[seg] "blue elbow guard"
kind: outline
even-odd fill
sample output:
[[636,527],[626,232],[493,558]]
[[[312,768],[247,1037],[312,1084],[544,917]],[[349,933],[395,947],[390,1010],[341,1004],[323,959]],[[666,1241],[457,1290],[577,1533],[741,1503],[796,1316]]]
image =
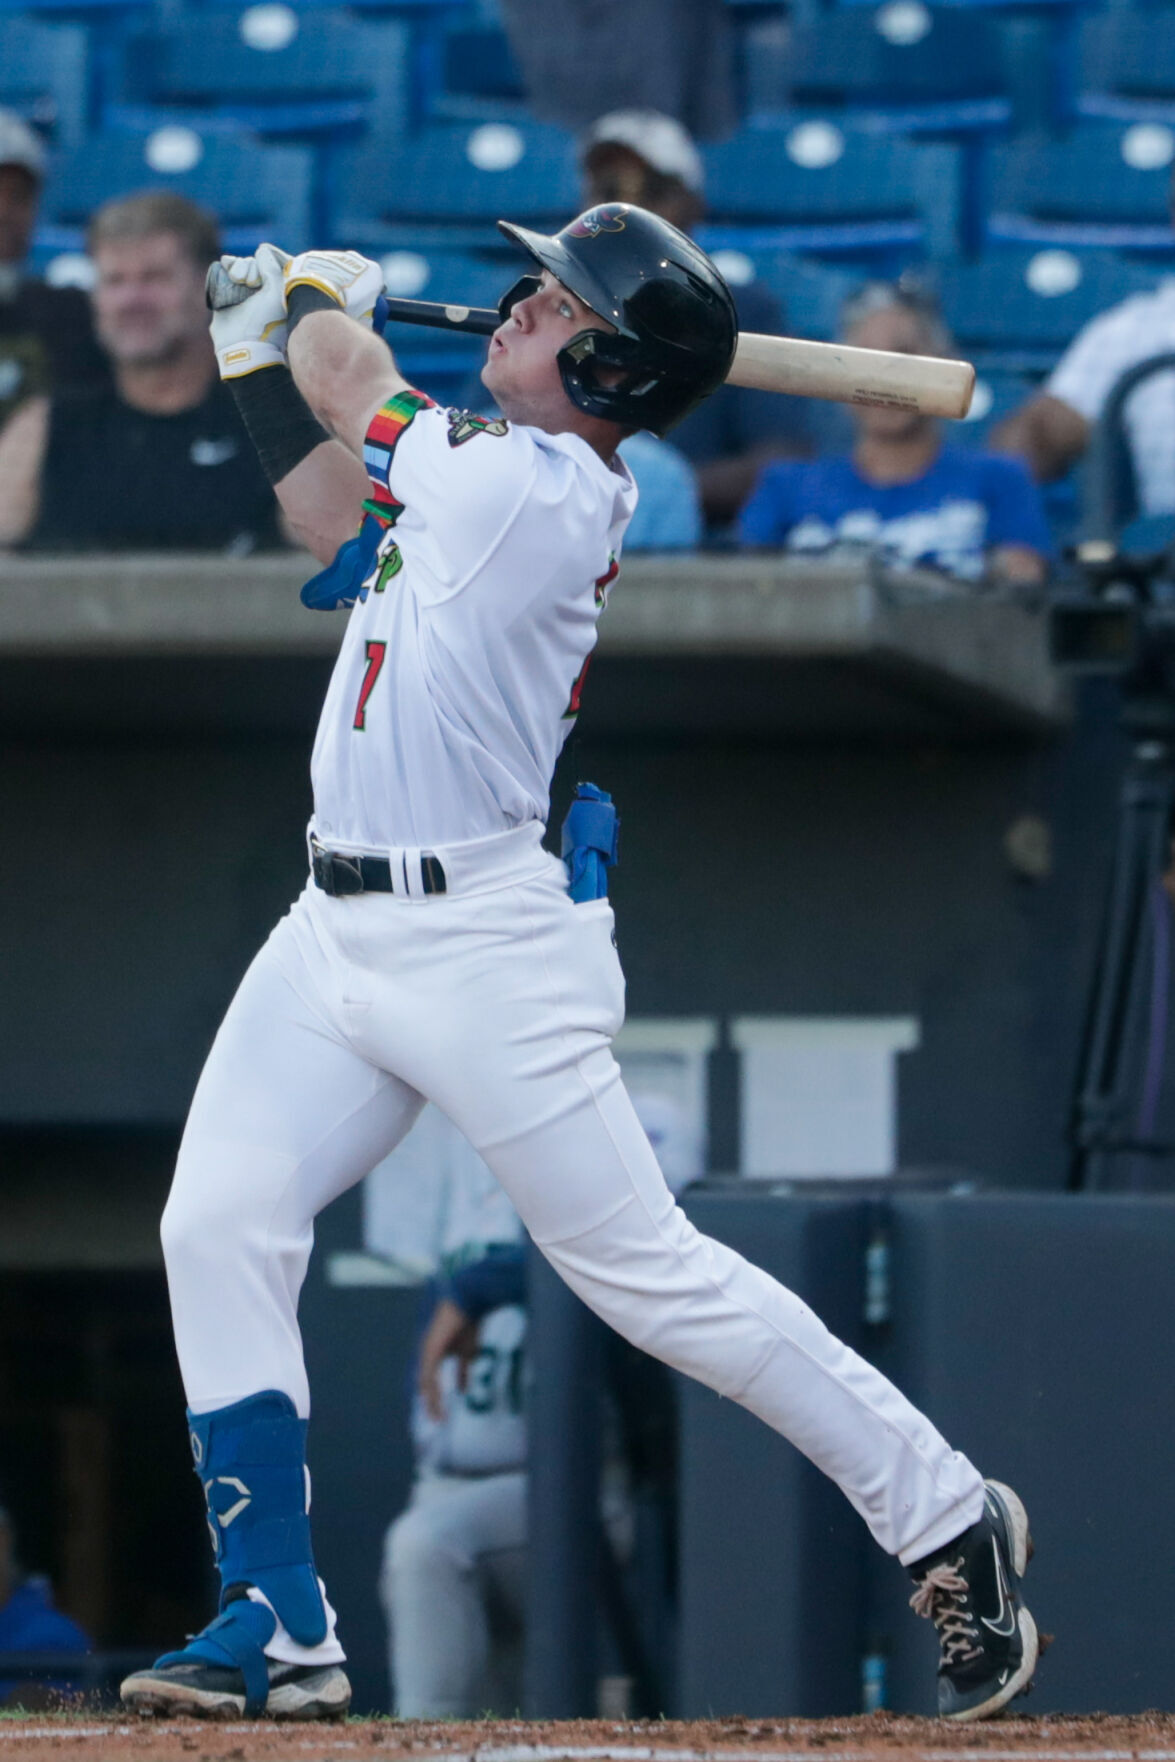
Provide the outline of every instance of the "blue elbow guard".
[[568,874],[570,898],[577,903],[608,896],[607,870],[618,861],[619,817],[610,795],[590,783],[580,783],[562,827],[562,855]]
[[188,1415],[194,1463],[205,1494],[208,1522],[222,1587],[221,1611],[227,1606],[226,1593],[235,1585],[253,1585],[263,1592],[292,1637],[300,1644],[314,1646],[326,1638],[327,1620],[311,1548],[305,1457],[307,1422],[299,1419],[290,1397],[278,1391],[265,1391],[205,1415]]
[[370,514],[366,514],[357,536],[341,545],[331,564],[308,581],[301,589],[300,598],[306,608],[328,610],[354,605],[363,583],[373,566],[377,549],[386,527]]

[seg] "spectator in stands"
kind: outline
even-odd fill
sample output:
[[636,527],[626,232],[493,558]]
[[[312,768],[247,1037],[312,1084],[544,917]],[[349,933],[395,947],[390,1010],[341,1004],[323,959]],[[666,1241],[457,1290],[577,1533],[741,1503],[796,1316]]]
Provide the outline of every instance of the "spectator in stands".
[[697,481],[687,459],[671,442],[642,431],[625,438],[619,449],[639,488],[638,507],[624,535],[625,554],[635,551],[695,550],[702,538],[702,515]]
[[[76,1622],[53,1607],[50,1587],[45,1579],[23,1573],[18,1563],[14,1528],[8,1512],[0,1505],[0,1655],[7,1653],[79,1654],[90,1650],[90,1641]],[[6,1679],[0,1669],[0,1707],[44,1706],[47,1688],[68,1691],[72,1685],[66,1680],[52,1684]]]
[[[1040,496],[1020,461],[944,448],[937,420],[901,409],[862,406],[852,409],[856,438],[851,453],[810,462],[779,462],[766,466],[739,520],[739,536],[743,546],[782,546],[790,552],[809,553],[845,544],[876,548],[898,566],[935,568],[965,582],[990,577],[1037,583],[1046,575],[1052,546]],[[846,305],[842,323],[845,340],[851,345],[925,355],[950,355],[952,342],[931,304],[899,285],[870,283]]]
[[94,340],[88,298],[79,288],[53,288],[27,274],[24,266],[30,249],[45,172],[45,151],[38,136],[14,112],[0,108],[0,424],[25,398],[60,388],[99,383],[109,376],[106,362]]
[[[729,386],[720,389],[672,431],[672,441],[692,462],[698,478],[704,513],[710,528],[721,529],[731,521],[749,493],[761,466],[772,457],[810,454],[815,442],[806,400]],[[584,132],[580,147],[586,205],[617,200],[643,206],[689,234],[704,214],[702,161],[693,140],[682,126],[671,118],[652,110],[621,110],[601,117]],[[741,330],[779,334],[785,319],[777,299],[761,281],[732,289]]]
[[[1080,330],[1041,389],[991,431],[991,447],[1024,457],[1038,481],[1049,482],[1063,477],[1083,455],[1112,388],[1125,372],[1151,357],[1175,350],[1175,279],[1164,278],[1153,293],[1134,295],[1091,320]],[[1171,413],[1175,374],[1161,371],[1143,382],[1128,398],[1122,415],[1132,465],[1138,513],[1145,515],[1175,514],[1175,426]]]
[[93,301],[98,336],[113,365],[111,386],[30,399],[13,415],[0,435],[0,544],[40,550],[209,549],[241,555],[278,541],[276,504],[230,396],[217,375],[203,295],[205,269],[221,250],[214,220],[204,210],[171,192],[148,192],[108,203],[95,213],[87,238],[96,273]]

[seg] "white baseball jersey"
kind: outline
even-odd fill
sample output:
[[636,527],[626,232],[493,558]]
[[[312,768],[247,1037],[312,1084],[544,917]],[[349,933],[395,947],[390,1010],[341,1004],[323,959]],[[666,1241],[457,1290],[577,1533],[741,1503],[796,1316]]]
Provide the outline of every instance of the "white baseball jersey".
[[473,1475],[506,1472],[524,1467],[527,1455],[527,1427],[525,1413],[525,1344],[527,1317],[523,1306],[511,1304],[492,1309],[479,1324],[476,1353],[469,1367],[464,1391],[458,1388],[455,1361],[446,1359],[441,1368],[441,1388],[445,1403],[444,1419],[433,1420],[420,1400],[415,1403],[412,1428],[418,1455],[418,1471]]
[[421,394],[406,392],[387,402],[369,426],[364,458],[376,493],[370,508],[389,524],[353,611],[328,691],[313,753],[314,829],[323,842],[348,848],[424,847],[483,838],[547,816],[549,778],[578,707],[579,689],[637,490],[623,460],[607,466],[584,440],[437,407]]
[[[1116,381],[1128,370],[1149,357],[1175,350],[1175,278],[1165,278],[1153,293],[1136,295],[1092,319],[1077,335],[1046,382],[1044,389],[1076,410],[1087,422],[1095,424]],[[1175,512],[1175,373],[1164,371],[1144,381],[1128,398],[1123,413],[1134,468],[1140,508],[1145,515]]]

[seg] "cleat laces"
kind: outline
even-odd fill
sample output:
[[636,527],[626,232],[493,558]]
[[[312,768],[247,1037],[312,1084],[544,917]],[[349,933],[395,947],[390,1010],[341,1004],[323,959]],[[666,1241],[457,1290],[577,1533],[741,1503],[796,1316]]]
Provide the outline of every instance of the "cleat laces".
[[984,1649],[970,1602],[970,1586],[959,1569],[962,1563],[961,1559],[953,1563],[943,1562],[929,1570],[919,1582],[910,1599],[910,1606],[916,1615],[932,1620],[938,1633],[941,1649],[941,1669],[946,1671],[983,1655]]

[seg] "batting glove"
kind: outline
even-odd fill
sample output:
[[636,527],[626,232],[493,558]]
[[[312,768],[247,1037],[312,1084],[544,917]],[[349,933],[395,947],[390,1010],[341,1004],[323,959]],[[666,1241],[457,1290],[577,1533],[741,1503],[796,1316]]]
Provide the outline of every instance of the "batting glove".
[[347,315],[370,324],[377,301],[384,292],[383,272],[378,264],[353,251],[307,251],[287,262],[285,273],[286,297],[295,286],[303,285],[315,288],[334,300]]
[[284,363],[288,325],[283,278],[284,266],[290,262],[290,255],[270,244],[261,244],[253,257],[224,256],[210,267],[206,283],[206,300],[213,313],[210,327],[221,378],[227,380],[248,375],[260,369]]

